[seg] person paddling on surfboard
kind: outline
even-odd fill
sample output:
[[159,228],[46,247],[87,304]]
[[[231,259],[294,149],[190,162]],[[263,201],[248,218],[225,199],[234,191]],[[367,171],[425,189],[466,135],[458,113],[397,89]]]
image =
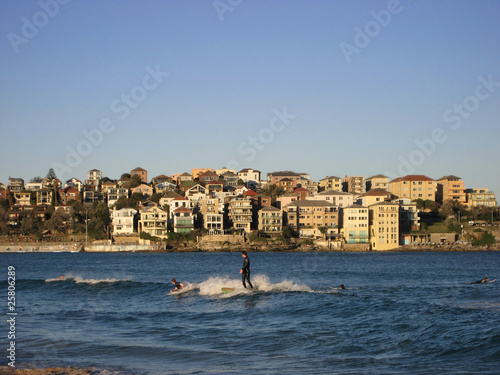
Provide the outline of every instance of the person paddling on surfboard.
[[474,283],[477,284],[481,284],[488,283],[488,278],[486,277],[480,280],[475,281]]
[[177,282],[175,278],[172,278],[172,282],[175,286],[175,289],[169,291],[172,292],[177,291],[183,288],[184,286],[184,284],[180,282]]
[[242,282],[245,289],[246,287],[246,282],[244,281],[248,281],[249,286],[253,289],[253,286],[250,280],[250,261],[246,251],[242,251],[242,257],[244,258],[243,265],[243,266],[240,271],[240,274],[242,274]]

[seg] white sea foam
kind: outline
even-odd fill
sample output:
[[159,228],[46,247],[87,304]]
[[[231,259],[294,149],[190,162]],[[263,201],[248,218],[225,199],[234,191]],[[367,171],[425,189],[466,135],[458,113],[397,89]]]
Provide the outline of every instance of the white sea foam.
[[119,279],[115,278],[97,279],[89,278],[89,279],[81,277],[82,276],[76,276],[68,275],[68,274],[58,278],[50,278],[45,280],[45,282],[68,281],[72,281],[78,284],[92,284],[109,283],[113,283],[127,281],[131,281],[131,278]]
[[[298,284],[291,280],[286,279],[277,283],[271,283],[267,275],[258,274],[251,278],[254,289],[247,287],[246,289],[243,287],[241,279],[237,279],[228,277],[212,277],[205,281],[198,284],[199,292],[200,295],[211,296],[231,296],[239,294],[248,294],[256,292],[313,292],[313,290],[308,286],[304,284]],[[223,288],[233,288],[235,292],[228,294],[224,294],[221,289]]]

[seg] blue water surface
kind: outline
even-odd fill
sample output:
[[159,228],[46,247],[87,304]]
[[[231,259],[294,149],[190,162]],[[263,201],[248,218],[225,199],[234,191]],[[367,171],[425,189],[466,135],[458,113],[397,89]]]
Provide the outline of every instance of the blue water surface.
[[[103,373],[140,374],[487,374],[500,374],[500,281],[487,284],[471,283],[486,276],[492,280],[500,276],[500,252],[310,253],[251,253],[252,280],[257,290],[243,290],[239,273],[242,261],[240,253],[32,253],[0,254],[5,317],[7,321],[7,266],[16,268],[16,367],[92,366]],[[187,286],[182,294],[170,294],[172,276]],[[0,345],[8,348],[6,321]],[[235,287],[233,294],[222,293],[221,287]],[[9,361],[2,355],[0,365],[4,365]],[[345,284],[346,290],[337,289],[340,284]]]

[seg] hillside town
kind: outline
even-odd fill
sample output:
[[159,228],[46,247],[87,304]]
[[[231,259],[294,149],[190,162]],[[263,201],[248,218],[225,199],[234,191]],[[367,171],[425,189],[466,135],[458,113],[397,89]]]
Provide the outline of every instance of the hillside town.
[[[363,176],[329,176],[314,182],[308,174],[289,171],[271,172],[264,176],[261,171],[248,168],[239,170],[200,168],[187,172],[149,178],[147,170],[139,167],[125,173],[117,181],[104,177],[102,171],[95,169],[89,171],[86,180],[72,178],[62,183],[51,169],[45,178],[36,177],[26,183],[22,178],[10,178],[7,185],[0,183],[0,234],[4,241],[22,238],[25,242],[75,238],[76,234],[85,235],[85,241],[105,240],[111,243],[137,243],[142,240],[159,242],[196,233],[197,238],[207,236],[235,235],[283,239],[304,239],[326,243],[329,248],[381,250],[392,250],[404,245],[416,245],[434,243],[453,243],[459,240],[464,222],[472,226],[478,219],[493,225],[499,214],[495,193],[485,188],[466,188],[460,177],[448,175],[435,180],[424,175],[409,175],[391,180],[385,175]],[[436,220],[443,230],[430,230]]]

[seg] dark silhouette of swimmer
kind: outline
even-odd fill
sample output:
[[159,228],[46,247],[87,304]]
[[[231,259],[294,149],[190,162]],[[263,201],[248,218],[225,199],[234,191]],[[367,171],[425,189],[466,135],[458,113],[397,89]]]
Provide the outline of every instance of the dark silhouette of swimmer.
[[342,290],[346,288],[345,287],[344,284],[341,284],[339,288],[340,289]]
[[169,292],[171,292],[176,291],[182,289],[184,286],[184,284],[180,282],[177,282],[175,278],[172,278],[172,282],[175,286],[175,288]]
[[488,282],[488,278],[486,277],[480,280],[475,281],[474,283],[477,284],[484,284]]
[[242,282],[245,289],[246,287],[246,282],[247,280],[249,285],[253,290],[253,286],[250,280],[250,260],[248,256],[246,251],[242,251],[242,256],[244,259],[243,263],[243,267],[241,268],[240,272],[242,275]]

